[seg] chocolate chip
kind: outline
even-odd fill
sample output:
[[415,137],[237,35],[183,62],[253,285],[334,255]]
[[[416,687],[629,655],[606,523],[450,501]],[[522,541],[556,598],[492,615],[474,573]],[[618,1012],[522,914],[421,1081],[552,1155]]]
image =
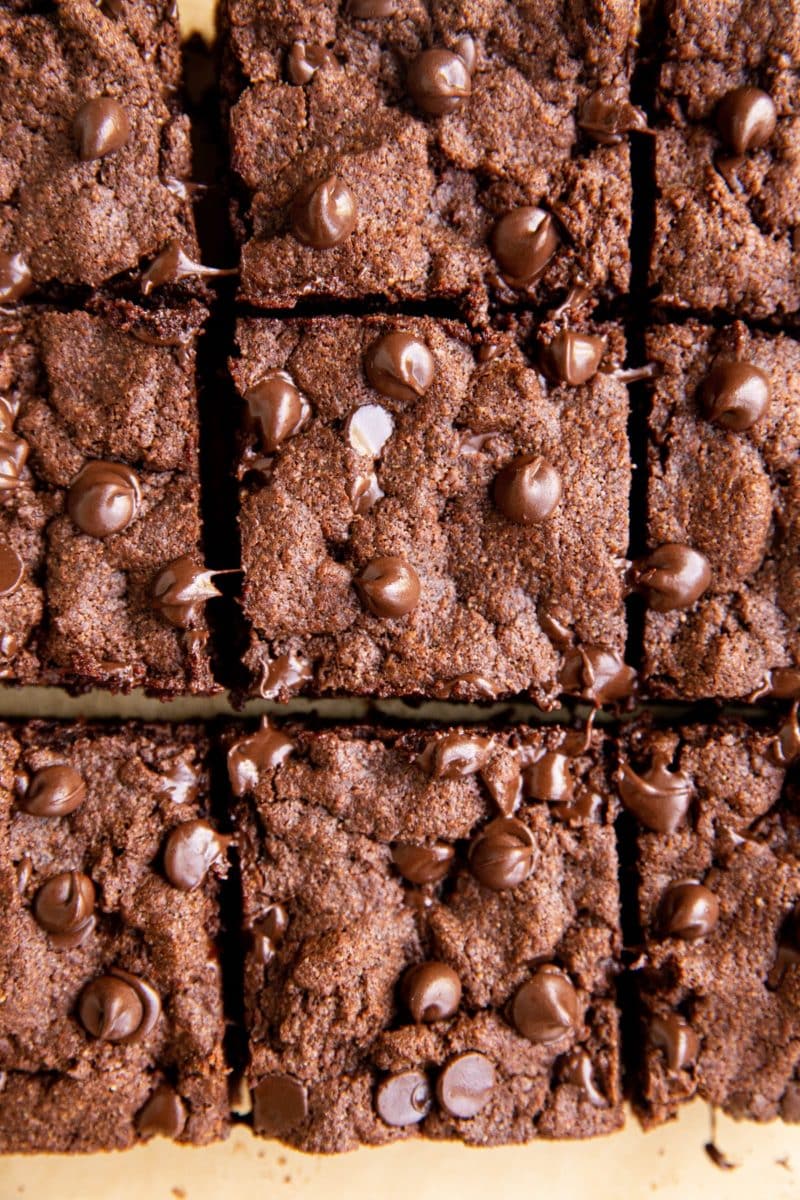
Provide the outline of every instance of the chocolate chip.
[[455,853],[453,847],[441,842],[428,845],[415,845],[407,843],[397,843],[392,850],[392,858],[399,872],[406,880],[417,885],[434,884],[444,878],[453,864]]
[[473,874],[481,884],[495,891],[511,889],[525,881],[534,869],[535,847],[533,834],[523,822],[514,817],[500,817],[489,823],[473,840],[469,849],[469,864]]
[[532,1042],[539,1044],[550,1044],[558,1041],[576,1030],[580,1022],[580,1015],[578,997],[574,987],[568,977],[553,965],[545,965],[533,974],[516,992],[512,1006],[512,1020],[519,1033]]
[[284,442],[298,433],[307,421],[310,414],[310,407],[299,391],[290,375],[281,369],[269,372],[245,393],[246,421],[250,428],[258,434],[263,450],[268,454],[273,454]]
[[429,742],[420,756],[420,763],[434,778],[445,779],[461,778],[479,772],[487,762],[492,745],[490,738],[457,730],[453,730]]
[[494,481],[494,501],[498,510],[512,522],[520,524],[540,523],[552,515],[561,498],[561,479],[558,471],[539,455],[527,454],[515,458],[499,472]]
[[780,766],[787,766],[800,757],[800,723],[798,719],[798,705],[796,701],[789,716],[779,730],[773,746],[773,757]]
[[428,962],[413,966],[404,975],[401,988],[403,999],[414,1021],[418,1023],[429,1023],[449,1018],[457,1012],[461,999],[461,982],[455,971],[443,962]]
[[666,543],[635,564],[634,577],[636,584],[645,594],[650,608],[662,613],[691,607],[707,589],[711,582],[710,566],[705,555],[691,547],[682,544]]
[[493,1063],[480,1052],[467,1052],[452,1058],[443,1069],[437,1081],[436,1092],[440,1105],[451,1116],[457,1119],[470,1119],[482,1111],[489,1102],[495,1083],[495,1069]]
[[670,1014],[665,1017],[654,1015],[651,1019],[648,1029],[648,1040],[651,1045],[664,1053],[668,1069],[674,1072],[693,1065],[696,1061],[700,1046],[700,1039],[688,1023],[677,1014]]
[[716,365],[700,385],[700,400],[705,412],[712,421],[736,432],[746,431],[761,417],[768,407],[770,399],[770,382],[768,376],[755,365],[745,362],[729,362]]
[[385,396],[402,401],[414,402],[428,390],[433,381],[435,370],[435,361],[429,348],[422,340],[407,332],[393,331],[373,341],[366,350],[364,361],[365,374],[371,385]]
[[1,433],[0,438],[0,492],[16,489],[19,485],[21,474],[28,457],[29,447],[27,442],[11,433]]
[[331,59],[331,54],[324,45],[307,44],[303,39],[294,42],[289,52],[287,60],[287,74],[291,83],[298,85],[303,85],[309,82],[320,68]]
[[26,792],[19,803],[21,809],[30,814],[43,817],[61,817],[73,812],[86,800],[86,788],[83,778],[76,770],[66,764],[56,764],[41,769],[34,774]]
[[137,991],[122,979],[111,976],[100,976],[84,988],[79,1001],[79,1017],[87,1032],[100,1039],[111,1041],[124,1041],[134,1035],[144,1019],[144,1009]]
[[204,278],[231,276],[238,274],[238,268],[212,268],[193,260],[186,254],[178,241],[173,238],[142,274],[140,282],[141,291],[146,297],[157,287],[176,283],[182,278],[194,276]]
[[391,414],[381,406],[376,404],[365,404],[354,411],[347,424],[347,435],[350,445],[357,453],[374,459],[379,457],[386,443],[394,431],[394,424]]
[[526,769],[523,777],[526,794],[537,800],[556,802],[563,802],[571,799],[574,784],[570,760],[565,754],[554,751],[547,751]]
[[184,1130],[188,1116],[185,1104],[173,1088],[162,1084],[155,1089],[146,1103],[136,1116],[136,1130],[142,1138],[161,1136],[176,1140]]
[[364,605],[374,616],[384,619],[399,618],[409,613],[417,606],[420,596],[420,581],[414,566],[398,556],[383,556],[369,562],[354,579],[354,584]]
[[688,812],[694,793],[693,779],[683,772],[669,770],[669,756],[659,752],[654,755],[650,767],[639,776],[627,763],[622,764],[620,771],[619,790],[624,807],[629,811],[647,828],[659,833],[670,834],[675,832]]
[[112,97],[95,97],[84,103],[75,115],[73,129],[80,159],[85,161],[99,159],[122,148],[129,139],[131,130],[128,116],[124,107]]
[[132,469],[120,463],[99,460],[87,463],[71,483],[67,498],[67,509],[70,517],[81,531],[96,538],[104,538],[124,530],[133,521],[139,510],[141,495],[138,477]]
[[20,253],[9,253],[0,251],[0,303],[10,303],[15,302],[24,297],[33,287],[33,281],[31,271],[23,257]]
[[305,1120],[308,1112],[308,1100],[306,1088],[299,1080],[289,1075],[275,1073],[265,1076],[252,1090],[253,1110],[253,1128],[256,1133],[269,1136],[281,1136],[295,1128]]
[[242,797],[246,792],[255,790],[259,781],[260,773],[273,770],[283,762],[294,751],[294,743],[279,730],[270,725],[269,720],[265,717],[260,728],[257,732],[239,740],[230,747],[227,758],[228,774],[232,790],[236,797]]
[[589,96],[582,107],[578,120],[579,127],[596,142],[603,145],[614,145],[621,142],[625,134],[635,131],[642,132],[647,131],[647,120],[643,111],[630,103],[623,93],[612,87],[608,86],[600,88]]
[[164,872],[170,883],[179,890],[190,891],[200,886],[213,866],[225,864],[226,851],[232,839],[219,833],[206,821],[198,819],[180,824],[171,831],[167,839],[164,852]]
[[800,668],[794,667],[777,668],[769,673],[768,695],[778,699],[800,699]]
[[0,541],[0,597],[6,597],[14,594],[20,588],[24,575],[24,565],[16,552],[8,543]]
[[289,653],[277,656],[274,660],[264,660],[261,664],[262,677],[259,683],[259,693],[263,699],[285,699],[286,694],[298,690],[313,677],[312,664],[297,654]]
[[254,953],[264,965],[268,964],[272,959],[288,928],[289,918],[287,911],[282,905],[277,903],[269,906],[258,920],[254,923],[252,931]]
[[397,13],[400,8],[400,0],[349,0],[348,11],[351,16],[357,19],[384,19]]
[[593,1064],[590,1056],[585,1049],[576,1049],[565,1056],[561,1062],[559,1072],[562,1082],[578,1087],[595,1108],[608,1108],[608,1102],[596,1084]]
[[338,245],[349,237],[355,229],[357,220],[357,205],[355,196],[349,187],[334,174],[325,179],[306,186],[297,195],[292,205],[291,218],[292,231],[299,241],[315,249],[328,249]]
[[719,920],[719,903],[716,896],[705,886],[694,880],[686,880],[675,883],[668,888],[662,899],[659,916],[661,928],[665,935],[674,936],[687,940],[694,940],[704,937],[713,931]]
[[475,66],[477,52],[474,39],[469,33],[458,36],[454,46],[455,51],[463,61],[469,73],[472,74]]
[[491,239],[492,253],[506,282],[512,287],[523,288],[533,283],[544,271],[559,246],[559,238],[554,220],[550,214],[536,207],[522,206],[510,211],[500,218],[494,227]]
[[418,1123],[426,1117],[431,1108],[431,1095],[428,1080],[423,1071],[409,1069],[386,1077],[378,1085],[375,1095],[375,1108],[381,1119],[390,1126],[399,1127]]
[[510,816],[519,804],[522,780],[519,759],[515,751],[510,748],[505,749],[501,748],[481,770],[481,777],[502,815]]
[[717,109],[717,127],[722,139],[736,154],[740,155],[764,147],[775,131],[777,115],[774,102],[766,92],[752,86],[740,86],[727,93],[720,102]]
[[198,564],[189,556],[184,555],[164,566],[155,576],[152,587],[153,604],[168,623],[182,629],[190,629],[200,618],[204,605],[208,600],[221,594],[211,581],[215,573]]
[[621,655],[614,651],[598,646],[588,646],[572,649],[565,654],[558,680],[565,692],[595,704],[601,704],[625,698],[633,693],[637,677],[635,669],[624,663]]
[[444,48],[434,48],[423,51],[408,66],[407,85],[410,96],[420,110],[431,115],[443,115],[457,111],[470,96],[472,89],[470,73],[465,62],[458,54]]
[[81,944],[91,932],[94,926],[95,890],[91,879],[85,874],[73,870],[54,875],[41,886],[34,900],[33,911],[38,924],[51,935],[51,940],[57,945],[70,947]]
[[606,339],[598,336],[579,333],[573,330],[562,330],[555,335],[550,342],[543,346],[541,353],[541,365],[546,374],[555,381],[577,387],[587,382],[596,374],[607,347]]

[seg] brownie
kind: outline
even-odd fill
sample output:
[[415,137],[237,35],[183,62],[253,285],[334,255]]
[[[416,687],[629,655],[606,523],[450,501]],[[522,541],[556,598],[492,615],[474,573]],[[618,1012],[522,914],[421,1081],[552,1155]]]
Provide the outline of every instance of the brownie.
[[742,322],[715,329],[692,321],[650,330],[646,349],[658,371],[650,420],[648,523],[649,553],[637,567],[638,575],[649,601],[644,638],[646,684],[653,694],[674,698],[740,698],[763,692],[786,696],[800,694],[800,360],[800,343],[787,336],[749,331]]
[[738,1118],[800,1120],[800,828],[797,766],[787,770],[787,761],[800,755],[800,731],[795,713],[781,729],[755,729],[729,719],[714,726],[692,725],[666,730],[639,724],[627,737],[619,784],[622,803],[638,822],[639,913],[644,947],[636,972],[641,1029],[638,1110],[645,1125],[654,1125],[676,1114],[680,1105],[696,1095]]
[[392,2],[225,0],[221,20],[233,168],[240,187],[234,213],[242,249],[241,298],[262,307],[291,306],[299,297],[412,299],[455,298],[480,317],[490,288],[502,302],[540,296],[580,283],[605,296],[628,289],[631,184],[626,133],[645,122],[627,99],[637,11],[633,0],[560,4],[547,0],[483,0],[463,6],[447,0]]
[[51,6],[25,0],[4,0],[0,6],[0,122],[4,138],[0,158],[0,299],[16,299],[32,288],[51,292],[58,285],[100,285],[123,272],[130,272],[175,240],[189,256],[197,257],[190,194],[184,182],[192,173],[189,119],[179,111],[180,53],[177,7],[169,0],[115,0],[98,5],[89,0],[61,0]]
[[[625,352],[621,330],[613,325],[593,326],[592,334],[557,328],[560,318],[538,330],[545,343],[532,363],[509,332],[477,345],[462,325],[429,318],[375,316],[240,321],[233,375],[244,400],[245,434],[239,462],[244,614],[252,632],[244,660],[262,697],[285,699],[295,691],[383,696],[414,695],[475,700],[529,691],[541,705],[551,705],[562,690],[582,692],[596,700],[624,693],[632,672],[625,665],[624,563],[628,536],[629,461],[626,388],[612,371]],[[540,360],[554,376],[549,383],[540,371]]]
[[197,422],[193,346],[206,314],[201,305],[151,314],[122,303],[103,306],[98,312],[58,312],[26,308],[0,315],[0,650],[0,673],[4,679],[25,684],[61,684],[77,689],[98,685],[122,691],[138,685],[161,695],[214,690],[206,648],[207,630],[202,601],[215,591],[201,560]]
[[717,309],[753,317],[796,312],[800,306],[800,261],[797,254],[800,219],[800,130],[800,9],[779,0],[709,0],[701,5],[689,0],[665,0],[658,54],[662,55],[657,89],[655,131],[655,177],[657,196],[650,274],[660,303],[708,311]]
[[209,821],[208,741],[199,726],[35,722],[0,726],[0,994],[3,1000],[0,1027],[0,1152],[115,1150],[156,1134],[201,1144],[226,1134],[228,1123],[227,1079],[222,1047],[223,1023],[221,976],[216,944],[218,929],[217,878],[225,872],[228,841]]
[[621,1126],[618,1023],[613,991],[620,945],[614,797],[608,788],[602,735],[559,729],[392,731],[353,727],[312,730],[293,725],[276,728],[265,722],[251,735],[232,734],[228,759],[241,864],[246,951],[244,993],[254,1130],[308,1151],[333,1152],[420,1134],[486,1145],[525,1141],[537,1136],[573,1138],[608,1132]]

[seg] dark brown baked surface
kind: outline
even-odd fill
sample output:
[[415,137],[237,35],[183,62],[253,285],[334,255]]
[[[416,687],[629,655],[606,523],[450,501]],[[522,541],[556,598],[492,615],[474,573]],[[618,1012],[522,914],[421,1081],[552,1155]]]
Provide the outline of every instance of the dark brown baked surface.
[[[261,696],[286,698],[295,691],[485,699],[529,690],[539,704],[551,705],[559,693],[586,687],[585,650],[622,672],[625,645],[624,576],[628,534],[629,451],[626,433],[628,403],[625,385],[602,371],[625,356],[621,330],[612,324],[593,329],[605,337],[601,370],[579,386],[548,381],[509,336],[499,335],[480,349],[462,325],[405,316],[298,320],[244,319],[238,325],[239,355],[231,362],[235,383],[245,399],[246,430],[239,462],[244,613],[252,631],[245,661]],[[502,473],[524,455],[541,459],[526,505]],[[390,594],[393,567],[415,593],[396,606]],[[371,587],[362,584],[380,559],[384,577]],[[561,492],[553,509],[550,484]]]
[[[739,1118],[800,1120],[800,1044],[797,1013],[800,1000],[800,975],[797,931],[800,873],[797,772],[787,771],[785,755],[790,743],[772,730],[756,730],[728,720],[714,727],[700,725],[661,730],[640,726],[630,731],[623,749],[622,803],[638,821],[639,912],[643,933],[643,953],[637,967],[640,1027],[637,1041],[629,1043],[631,1059],[639,1058],[638,1113],[647,1126],[674,1116],[681,1104],[697,1095]],[[712,897],[694,887],[675,898],[674,886],[688,880],[699,883]],[[794,756],[800,751],[795,724]]]
[[[355,727],[312,732],[293,726],[265,727],[248,737],[232,732],[228,766],[237,809],[247,950],[244,991],[255,1130],[311,1151],[335,1151],[414,1134],[490,1145],[542,1137],[578,1137],[610,1131],[621,1124],[618,1029],[613,987],[620,945],[613,795],[609,792],[602,739],[559,729],[491,733],[480,729],[398,733]],[[431,963],[436,981],[458,979],[462,997],[427,1008],[419,1000],[441,994],[419,985],[416,1002],[400,981],[411,966]],[[489,1075],[478,1086],[468,1080],[470,1067]],[[403,1088],[411,1078],[411,1111]],[[464,1066],[462,1054],[482,1056]]]
[[[375,5],[227,0],[220,24],[226,54],[233,169],[241,185],[237,221],[243,244],[241,298],[264,307],[289,306],[299,297],[417,299],[450,297],[462,301],[475,316],[484,313],[488,290],[507,302],[546,296],[580,282],[604,296],[626,291],[629,277],[630,177],[626,130],[636,124],[627,99],[636,16],[631,0],[565,6],[545,0],[485,0],[465,7],[445,0]],[[293,203],[308,188],[333,177],[345,188],[353,230],[345,234],[338,203],[328,195],[315,205],[317,230],[326,207],[341,237],[323,248],[320,237],[297,237]],[[504,227],[500,257],[492,253],[498,220],[521,209],[539,209],[551,219],[558,245],[531,264],[530,237]],[[588,133],[586,104],[601,88],[622,132],[599,140]]]
[[[221,1137],[228,1128],[227,1072],[222,1049],[223,1022],[220,967],[215,942],[219,927],[218,875],[224,871],[225,849],[209,822],[208,740],[201,726],[30,724],[0,726],[0,1064],[0,1151],[83,1151],[122,1148],[154,1132],[199,1144]],[[198,821],[208,833],[202,852],[188,835]],[[196,887],[185,891],[194,865]]]
[[[201,604],[180,612],[157,607],[157,576],[173,561],[188,558],[202,570],[194,345],[206,313],[199,305],[149,315],[131,305],[111,304],[96,313],[46,311],[27,307],[0,316],[0,371],[3,431],[0,440],[0,560],[2,564],[0,607],[2,671],[4,679],[27,684],[63,684],[77,689],[102,685],[118,691],[140,686],[162,695],[214,689],[206,651],[207,628]],[[82,472],[98,470],[107,472],[87,482]],[[75,493],[82,504],[76,524]]]

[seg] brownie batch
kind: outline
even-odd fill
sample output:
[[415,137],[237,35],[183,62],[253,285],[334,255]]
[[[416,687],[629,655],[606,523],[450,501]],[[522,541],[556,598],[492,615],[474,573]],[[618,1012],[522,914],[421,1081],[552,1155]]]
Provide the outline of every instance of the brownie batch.
[[[183,104],[178,16],[172,0],[0,0],[0,677],[7,683],[191,698],[220,691],[279,704],[260,724],[0,722],[0,1152],[111,1150],[159,1135],[198,1145],[225,1136],[234,1120],[305,1151],[335,1152],[417,1136],[487,1145],[607,1134],[623,1125],[625,1099],[649,1128],[698,1096],[739,1118],[800,1121],[800,246],[800,17],[780,0],[658,4],[485,0],[222,1],[218,82],[231,162],[223,183],[240,266],[205,266],[194,224],[191,129]],[[486,702],[518,697],[532,702],[529,723],[336,724],[280,711],[295,696]],[[237,275],[216,300],[208,279]]]

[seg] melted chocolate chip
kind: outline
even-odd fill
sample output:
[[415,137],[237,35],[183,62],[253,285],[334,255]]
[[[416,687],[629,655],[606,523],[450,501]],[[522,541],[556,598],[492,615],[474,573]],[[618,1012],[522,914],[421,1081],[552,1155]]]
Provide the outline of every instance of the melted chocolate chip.
[[460,55],[444,48],[434,48],[423,51],[410,64],[407,76],[407,85],[410,96],[420,110],[431,115],[443,115],[457,111],[471,95],[472,86],[470,74],[466,63]]
[[694,793],[693,779],[683,772],[669,770],[669,756],[659,752],[653,756],[652,765],[639,776],[626,762],[620,769],[619,791],[624,807],[629,811],[647,828],[659,833],[670,834],[677,830],[688,812]]
[[770,382],[768,376],[756,366],[745,362],[727,362],[715,366],[700,386],[700,400],[705,412],[712,421],[736,432],[746,431],[761,417],[768,407],[770,399]]
[[350,445],[357,453],[374,459],[379,457],[386,443],[394,431],[394,422],[390,413],[378,404],[367,404],[360,407],[353,412],[347,424],[347,435]]
[[71,767],[63,764],[56,764],[38,770],[31,780],[27,790],[18,804],[21,809],[30,814],[42,817],[61,817],[73,812],[86,800],[86,789],[84,781],[80,774]]
[[600,88],[589,96],[582,107],[578,120],[579,127],[596,142],[603,145],[614,145],[620,143],[628,132],[645,132],[647,128],[647,120],[643,111],[631,104],[624,94],[611,86]]
[[541,455],[527,454],[514,459],[498,473],[495,479],[493,493],[496,507],[506,517],[517,525],[543,522],[551,516],[561,499],[561,481],[559,473]]
[[373,470],[356,475],[348,490],[348,496],[352,504],[354,513],[361,515],[366,514],[385,494],[380,487],[377,476]]
[[432,1100],[428,1079],[422,1071],[409,1069],[384,1078],[377,1087],[375,1095],[375,1109],[382,1120],[390,1126],[399,1127],[418,1123],[424,1119],[430,1110]]
[[260,773],[273,770],[283,762],[294,751],[294,743],[279,730],[271,726],[266,716],[257,732],[239,740],[230,747],[227,758],[228,774],[234,796],[241,797],[249,791],[254,791],[258,784]]
[[672,1013],[665,1017],[653,1016],[648,1027],[648,1040],[652,1046],[664,1053],[668,1070],[675,1072],[693,1065],[697,1058],[700,1047],[700,1039],[688,1023],[679,1015]]
[[0,438],[0,492],[16,489],[19,485],[20,477],[28,457],[29,447],[27,442],[11,433],[1,433]]
[[264,699],[284,699],[287,694],[299,689],[313,677],[311,662],[295,654],[278,655],[275,659],[262,662],[261,667],[262,676],[259,685],[259,694]]
[[440,1105],[451,1116],[457,1119],[470,1119],[482,1111],[489,1102],[495,1083],[495,1068],[490,1060],[478,1052],[468,1052],[452,1058],[443,1069],[437,1081],[436,1092]]
[[99,460],[90,462],[85,465],[71,483],[67,498],[67,509],[70,517],[81,531],[96,538],[104,538],[120,532],[129,526],[137,514],[141,500],[141,495],[138,477],[132,469],[123,464]]
[[524,206],[511,210],[498,220],[492,233],[491,246],[493,255],[506,282],[513,288],[523,288],[535,282],[544,271],[559,246],[559,239],[554,220],[550,214],[536,207]]
[[547,751],[526,769],[523,777],[526,794],[537,800],[556,802],[565,802],[571,798],[574,784],[571,765],[567,755],[554,751]]
[[309,82],[321,67],[333,57],[324,45],[307,44],[304,40],[298,40],[292,46],[287,57],[287,74],[291,83],[298,85],[303,85]]
[[565,692],[595,704],[600,704],[626,698],[632,694],[636,683],[636,671],[625,663],[619,653],[597,646],[574,648],[566,653],[559,676],[559,682]]
[[81,106],[74,118],[73,129],[80,159],[85,161],[99,159],[122,148],[128,142],[131,132],[129,119],[125,108],[113,97],[97,97],[89,100]]
[[21,587],[24,574],[24,565],[15,550],[5,542],[0,541],[0,598],[12,595]]
[[354,579],[354,584],[365,608],[376,617],[383,619],[394,619],[409,614],[417,605],[420,598],[420,580],[413,566],[405,560],[396,556],[386,556],[377,558],[368,563]]
[[94,980],[85,987],[79,999],[78,1013],[83,1026],[92,1036],[109,1041],[140,1041],[152,1031],[161,1013],[161,1005],[158,995],[150,985],[140,978],[119,968],[112,968],[109,973]]
[[370,344],[365,354],[364,367],[367,378],[372,386],[384,395],[402,401],[413,402],[426,393],[433,381],[435,370],[435,362],[429,347],[417,337],[404,331],[394,331],[377,339]]
[[580,1022],[579,1002],[574,986],[565,974],[553,966],[545,965],[538,970],[516,992],[512,1007],[512,1019],[519,1033],[532,1042],[539,1044],[553,1044],[576,1030]]
[[605,1097],[597,1087],[592,1060],[587,1051],[582,1049],[576,1049],[565,1056],[560,1065],[560,1077],[562,1082],[578,1087],[584,1094],[591,1105],[597,1108],[606,1108],[608,1103]]
[[207,821],[197,819],[183,823],[175,827],[168,836],[164,852],[164,872],[170,883],[179,890],[190,891],[202,885],[211,867],[220,866],[224,868],[227,849],[232,839],[219,833]]
[[179,1095],[169,1085],[159,1085],[136,1116],[136,1130],[142,1138],[149,1138],[153,1136],[161,1136],[176,1140],[184,1130],[188,1116],[186,1107]]
[[68,947],[79,945],[88,937],[94,926],[95,890],[91,879],[79,871],[66,871],[51,877],[39,889],[34,900],[33,911],[38,924],[51,935],[51,940],[57,945]]
[[401,0],[349,0],[348,9],[350,15],[357,19],[385,19],[399,12]]
[[778,764],[786,767],[800,757],[800,723],[798,719],[798,705],[796,701],[789,716],[780,729],[773,745],[773,756]]
[[401,990],[404,1002],[415,1022],[420,1023],[429,1023],[449,1018],[455,1014],[460,1004],[462,991],[460,979],[452,968],[442,962],[429,962],[413,966],[404,974]]
[[182,278],[194,276],[204,278],[233,276],[238,274],[238,268],[212,268],[193,260],[186,254],[177,240],[173,239],[142,274],[140,282],[141,291],[146,296],[150,294],[154,288],[176,283]]
[[306,1088],[299,1080],[291,1076],[276,1073],[265,1076],[252,1090],[253,1109],[253,1128],[256,1133],[269,1136],[282,1136],[298,1126],[305,1120],[308,1112],[308,1100]]
[[573,330],[562,330],[555,335],[550,342],[543,346],[541,354],[541,365],[546,374],[554,381],[572,386],[579,386],[589,381],[597,372],[602,358],[607,348],[606,340],[598,336],[579,333]]
[[410,882],[418,885],[435,884],[445,877],[454,862],[455,854],[453,847],[441,842],[428,845],[415,845],[407,843],[397,843],[392,850],[392,858],[401,876]]
[[269,372],[245,393],[246,417],[249,427],[258,434],[264,453],[274,454],[281,445],[300,431],[310,416],[310,408],[289,374],[281,369]]
[[694,880],[686,880],[675,883],[668,888],[662,899],[659,915],[661,929],[665,935],[678,937],[685,940],[694,940],[707,936],[716,927],[719,917],[719,903],[716,896],[705,886]]
[[299,241],[315,249],[327,249],[337,246],[353,233],[357,220],[357,205],[355,196],[349,187],[335,175],[302,188],[293,202],[291,214],[292,231]]
[[33,281],[31,271],[23,257],[20,253],[11,253],[0,251],[0,303],[13,303],[24,297],[33,288]]
[[691,607],[709,587],[711,582],[711,571],[707,558],[702,553],[687,545],[668,543],[659,547],[635,565],[634,579],[638,588],[644,592],[650,608],[662,613]]
[[182,629],[190,629],[200,619],[204,605],[208,600],[221,594],[211,581],[215,573],[198,564],[189,556],[182,556],[164,566],[156,575],[152,587],[153,604],[168,623]]
[[740,86],[727,93],[720,102],[717,109],[717,127],[722,139],[735,154],[740,155],[765,146],[775,131],[777,116],[775,104],[766,92],[752,86]]
[[469,848],[469,864],[473,874],[481,884],[495,891],[511,889],[525,881],[533,870],[535,855],[535,846],[533,834],[523,822],[514,817],[500,817],[491,822],[475,837]]
[[263,964],[267,965],[273,958],[280,943],[284,937],[289,925],[289,917],[285,908],[278,903],[269,906],[258,920],[254,923],[252,931],[253,945],[254,952]]
[[453,779],[465,777],[481,770],[487,762],[492,745],[490,738],[457,730],[453,730],[429,742],[420,756],[420,763],[434,778],[445,779]]

